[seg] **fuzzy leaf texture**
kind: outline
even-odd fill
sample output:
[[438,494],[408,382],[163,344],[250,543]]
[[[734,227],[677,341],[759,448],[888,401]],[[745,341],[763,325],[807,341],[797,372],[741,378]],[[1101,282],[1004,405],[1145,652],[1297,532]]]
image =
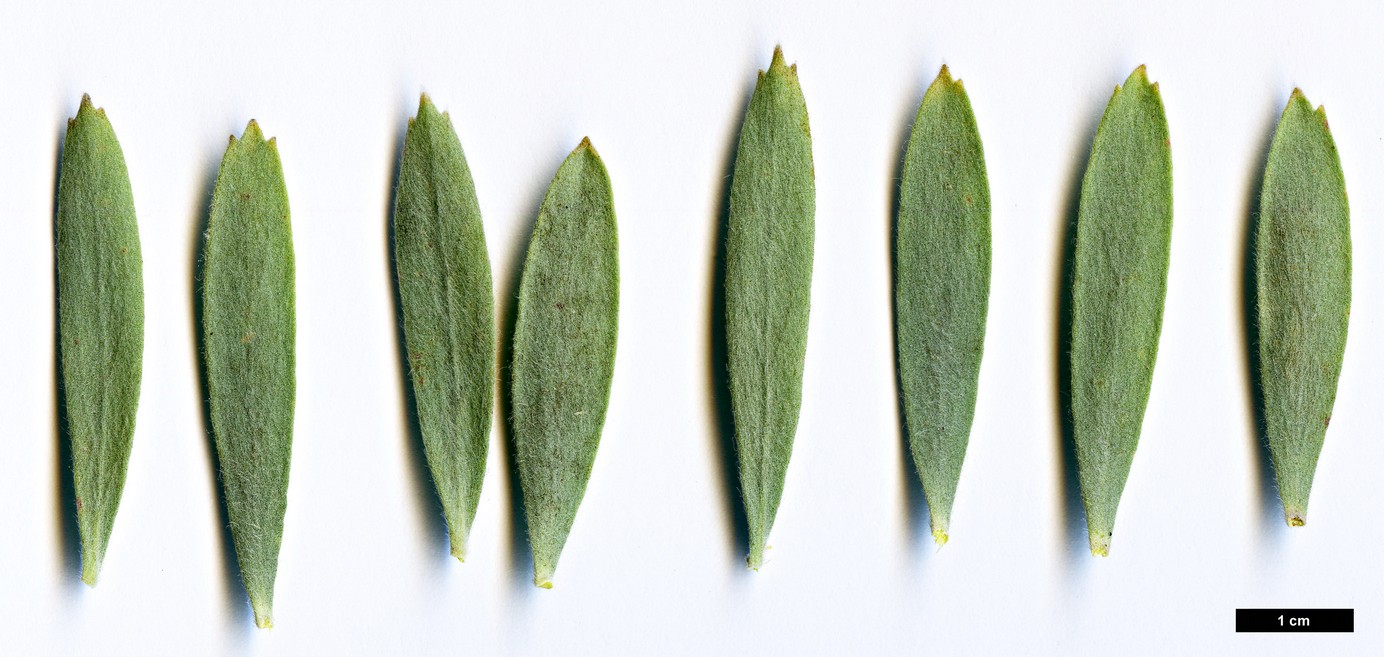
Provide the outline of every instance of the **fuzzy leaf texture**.
[[1073,269],[1071,359],[1071,409],[1079,477],[1093,555],[1107,556],[1118,505],[1132,464],[1151,387],[1165,299],[1172,221],[1172,186],[1169,132],[1157,84],[1150,84],[1142,65],[1114,92],[1097,130],[1081,190]]
[[275,140],[265,141],[258,124],[251,120],[239,141],[232,137],[220,167],[213,194],[206,239],[203,290],[203,327],[210,413],[225,502],[242,577],[259,627],[271,627],[273,592],[287,500],[295,395],[295,312],[294,259],[287,192]]
[[1291,526],[1303,526],[1316,467],[1332,412],[1345,349],[1351,297],[1351,249],[1348,204],[1341,162],[1322,107],[1314,111],[1300,91],[1295,90],[1282,114],[1273,139],[1264,176],[1256,239],[1256,264],[1260,381],[1263,417],[1286,521]]
[[617,228],[611,184],[603,161],[585,138],[560,166],[545,195],[531,238],[523,270],[513,344],[512,405],[515,448],[534,563],[534,583],[549,588],[589,480],[605,420],[614,368],[618,322],[619,273]]
[[411,384],[426,457],[448,523],[452,555],[464,561],[467,537],[476,512],[485,471],[493,408],[495,341],[492,277],[479,206],[463,149],[449,119],[424,94],[416,118],[410,120],[401,159],[394,216],[395,255]]
[[808,114],[795,66],[786,65],[781,50],[776,48],[768,70],[760,72],[741,130],[731,188],[727,232],[725,280],[726,334],[730,394],[741,483],[749,532],[749,567],[757,569],[762,565],[766,543],[780,503],[798,421],[807,338],[814,237],[815,185]]
[[991,259],[990,198],[982,145],[969,100],[960,80],[953,81],[945,65],[921,101],[905,154],[900,191],[896,244],[896,339],[906,427],[913,456],[930,509],[932,534],[939,545],[947,542],[950,514],[963,463],[974,413],[986,325]]
[[71,444],[75,500],[81,545],[83,582],[96,584],[126,479],[141,386],[144,320],[141,247],[131,188],[122,150],[107,116],[84,95],[77,116],[69,121],[63,148],[57,202],[57,275],[60,347],[67,426]]

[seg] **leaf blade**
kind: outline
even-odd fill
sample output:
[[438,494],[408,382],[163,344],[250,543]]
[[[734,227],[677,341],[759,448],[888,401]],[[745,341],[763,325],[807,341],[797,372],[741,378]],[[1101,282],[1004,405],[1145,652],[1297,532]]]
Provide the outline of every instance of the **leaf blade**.
[[758,569],[762,564],[766,540],[781,499],[801,404],[802,379],[806,350],[814,238],[815,186],[808,113],[795,68],[785,64],[781,49],[776,49],[769,69],[761,71],[742,126],[730,196],[725,277],[727,349],[730,394],[741,485],[749,529],[749,566]]
[[1081,192],[1073,270],[1073,315],[1071,352],[1072,418],[1080,481],[1093,555],[1107,555],[1119,501],[1131,467],[1149,395],[1161,328],[1171,241],[1172,209],[1171,159],[1167,123],[1157,85],[1149,83],[1142,65],[1115,91],[1098,128]]
[[82,578],[88,585],[96,584],[126,479],[142,379],[143,323],[142,253],[131,187],[121,148],[109,119],[84,96],[77,115],[69,123],[65,139],[58,194],[56,254],[58,274],[59,324],[67,425],[72,449],[74,488],[82,550]]
[[613,377],[618,325],[619,273],[618,237],[611,185],[605,166],[586,138],[559,167],[539,211],[524,266],[513,343],[512,402],[515,447],[534,563],[536,585],[548,589],[588,483],[601,436]]
[[1346,343],[1351,297],[1351,249],[1348,202],[1340,159],[1322,108],[1315,111],[1301,92],[1295,89],[1281,116],[1266,164],[1256,238],[1256,271],[1260,377],[1259,381],[1267,436],[1286,521],[1291,526],[1303,526],[1313,481],[1335,399]]
[[394,216],[395,255],[411,386],[427,461],[446,517],[453,555],[464,562],[467,537],[477,509],[484,476],[493,413],[495,348],[492,277],[480,211],[465,154],[450,121],[424,94],[416,118],[410,119],[401,160]]
[[940,544],[947,542],[950,514],[960,476],[975,410],[988,307],[991,251],[990,198],[982,144],[970,103],[963,86],[944,67],[921,101],[907,147],[903,166],[897,227],[896,316],[897,355],[907,431],[913,457],[928,502],[934,539]]
[[213,194],[206,238],[203,290],[203,325],[210,414],[226,505],[242,577],[259,627],[271,627],[273,594],[283,530],[291,452],[295,388],[295,319],[294,260],[287,192],[275,140],[265,140],[257,124],[251,120],[240,140],[232,137],[220,167]]

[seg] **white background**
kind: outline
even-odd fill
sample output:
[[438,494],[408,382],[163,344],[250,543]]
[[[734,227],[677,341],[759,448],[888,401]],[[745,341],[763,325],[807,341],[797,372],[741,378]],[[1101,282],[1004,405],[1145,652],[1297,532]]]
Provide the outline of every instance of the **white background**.
[[[0,14],[0,631],[3,654],[830,654],[1366,652],[1381,645],[1380,497],[1384,291],[1384,50],[1377,32],[1384,14],[1373,2],[1347,9],[1306,2],[862,3],[509,3],[529,6],[466,10],[447,3],[191,3],[173,0],[117,9],[113,3],[6,2]],[[502,311],[512,308],[522,251],[543,191],[564,155],[588,134],[610,168],[620,225],[622,284],[619,352],[608,419],[592,479],[551,591],[534,589],[499,417],[467,563],[453,561],[405,409],[386,238],[391,185],[403,131],[423,90],[452,116],[475,176]],[[1091,136],[1113,87],[1141,62],[1161,85],[1173,141],[1175,216],[1166,316],[1152,396],[1109,559],[1092,559],[1062,451],[1054,370],[1062,241]],[[229,557],[200,402],[191,300],[199,225],[224,146],[253,117],[279,142],[292,205],[298,272],[298,401],[292,472],[272,631],[256,630]],[[757,71],[778,42],[798,66],[811,117],[817,173],[816,262],[801,424],[766,567],[746,571],[709,358],[714,253],[734,139]],[[985,145],[993,199],[993,294],[978,408],[947,547],[936,549],[900,434],[891,339],[891,201],[903,142],[922,93],[943,62],[967,83]],[[1255,436],[1247,377],[1242,284],[1248,212],[1273,126],[1294,85],[1326,107],[1344,165],[1354,218],[1354,309],[1340,390],[1304,529],[1287,530]],[[84,91],[109,113],[126,152],[143,242],[147,320],[143,391],[127,486],[98,588],[84,587],[60,487],[55,394],[52,215],[59,140]],[[1234,635],[1235,607],[1340,606],[1358,609],[1355,635]]]

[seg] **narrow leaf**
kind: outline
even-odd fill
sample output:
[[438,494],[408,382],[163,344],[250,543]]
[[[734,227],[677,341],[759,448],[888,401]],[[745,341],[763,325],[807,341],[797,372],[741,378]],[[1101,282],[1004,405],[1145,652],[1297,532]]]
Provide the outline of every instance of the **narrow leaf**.
[[559,167],[542,203],[528,249],[520,289],[513,347],[512,400],[515,447],[534,562],[534,584],[551,589],[551,580],[587,486],[605,419],[614,367],[618,320],[619,273],[617,228],[610,182],[604,163],[586,138]]
[[394,217],[395,257],[412,389],[425,452],[449,528],[452,554],[464,562],[467,536],[475,515],[485,470],[493,406],[495,348],[492,278],[479,207],[465,155],[447,114],[439,112],[426,95],[422,95],[417,117],[409,121],[399,172]]
[[75,498],[82,549],[82,579],[91,586],[96,583],[125,483],[140,392],[144,325],[141,247],[130,183],[121,147],[103,110],[94,108],[88,96],[83,97],[77,116],[69,122],[63,149],[57,203],[57,253],[60,348],[68,430],[71,441]]
[[1074,259],[1072,300],[1073,304],[1071,356],[1072,416],[1080,484],[1086,512],[1092,554],[1107,556],[1119,501],[1130,471],[1150,391],[1165,300],[1172,220],[1172,186],[1169,132],[1157,84],[1150,84],[1142,65],[1114,92],[1097,131],[1081,191]]
[[975,409],[986,322],[989,289],[991,246],[989,190],[981,141],[969,101],[961,81],[953,81],[945,65],[921,101],[908,144],[903,167],[897,228],[896,335],[906,428],[931,515],[932,532],[938,544],[947,542],[950,513],[961,471]]
[[251,120],[240,140],[231,137],[214,188],[205,247],[203,332],[211,421],[221,472],[221,480],[234,543],[243,578],[259,627],[271,627],[273,591],[283,528],[289,472],[295,395],[295,313],[294,260],[287,193],[275,140],[265,141],[258,125]]
[[761,71],[741,129],[730,196],[725,279],[727,345],[730,393],[741,484],[749,530],[749,567],[757,569],[762,565],[766,541],[780,503],[800,410],[803,369],[806,351],[813,252],[815,199],[814,172],[807,110],[794,65],[786,66],[781,49],[776,48],[768,71]]
[[1302,93],[1295,89],[1278,123],[1266,165],[1256,239],[1256,259],[1260,384],[1267,435],[1287,524],[1294,527],[1304,525],[1314,475],[1334,403],[1345,348],[1351,296],[1351,250],[1348,201],[1339,156],[1322,107],[1314,111]]

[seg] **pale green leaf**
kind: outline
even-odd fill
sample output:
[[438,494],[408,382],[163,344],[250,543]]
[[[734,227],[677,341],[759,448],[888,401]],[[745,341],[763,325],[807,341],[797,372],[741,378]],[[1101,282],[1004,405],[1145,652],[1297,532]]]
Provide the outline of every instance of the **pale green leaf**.
[[476,512],[485,471],[493,404],[495,350],[492,278],[480,212],[468,164],[450,120],[423,95],[416,119],[410,119],[400,165],[394,216],[395,257],[411,384],[426,457],[448,523],[452,555],[464,561],[467,536]]
[[82,578],[87,584],[96,584],[127,474],[141,383],[144,320],[141,247],[131,188],[122,150],[107,116],[84,95],[77,116],[69,122],[63,148],[57,204],[57,255],[60,347],[67,427],[71,442],[75,499],[82,550]]
[[1257,319],[1262,410],[1286,521],[1293,526],[1304,525],[1315,470],[1331,417],[1345,348],[1351,297],[1351,249],[1348,202],[1340,159],[1322,108],[1315,110],[1299,90],[1295,90],[1282,114],[1270,150],[1264,176],[1256,240]]
[[795,67],[786,65],[781,49],[776,48],[768,71],[761,71],[741,129],[731,189],[727,232],[725,284],[727,357],[735,440],[749,532],[749,567],[757,569],[762,565],[766,543],[780,503],[799,416],[807,338],[814,237],[815,185],[808,114]]
[[906,151],[901,181],[897,230],[896,311],[896,338],[906,427],[913,456],[929,506],[933,536],[940,545],[947,541],[950,516],[974,416],[986,324],[990,275],[990,199],[982,145],[968,97],[960,81],[953,81],[945,65],[920,103]]
[[1149,83],[1142,65],[1114,93],[1098,128],[1081,190],[1073,270],[1071,363],[1072,417],[1079,477],[1093,555],[1107,556],[1118,505],[1132,464],[1151,387],[1166,293],[1172,220],[1172,183],[1169,133],[1158,86]]
[[617,229],[611,185],[604,163],[586,138],[561,164],[541,205],[524,264],[513,343],[512,398],[514,439],[537,585],[548,589],[590,477],[605,419],[613,374],[618,325],[619,263]]
[[215,184],[206,239],[203,290],[203,324],[206,370],[211,420],[229,523],[243,579],[259,627],[271,627],[273,594],[287,500],[295,395],[295,312],[294,259],[287,192],[275,140],[265,141],[256,122],[250,121],[241,139],[231,138]]

